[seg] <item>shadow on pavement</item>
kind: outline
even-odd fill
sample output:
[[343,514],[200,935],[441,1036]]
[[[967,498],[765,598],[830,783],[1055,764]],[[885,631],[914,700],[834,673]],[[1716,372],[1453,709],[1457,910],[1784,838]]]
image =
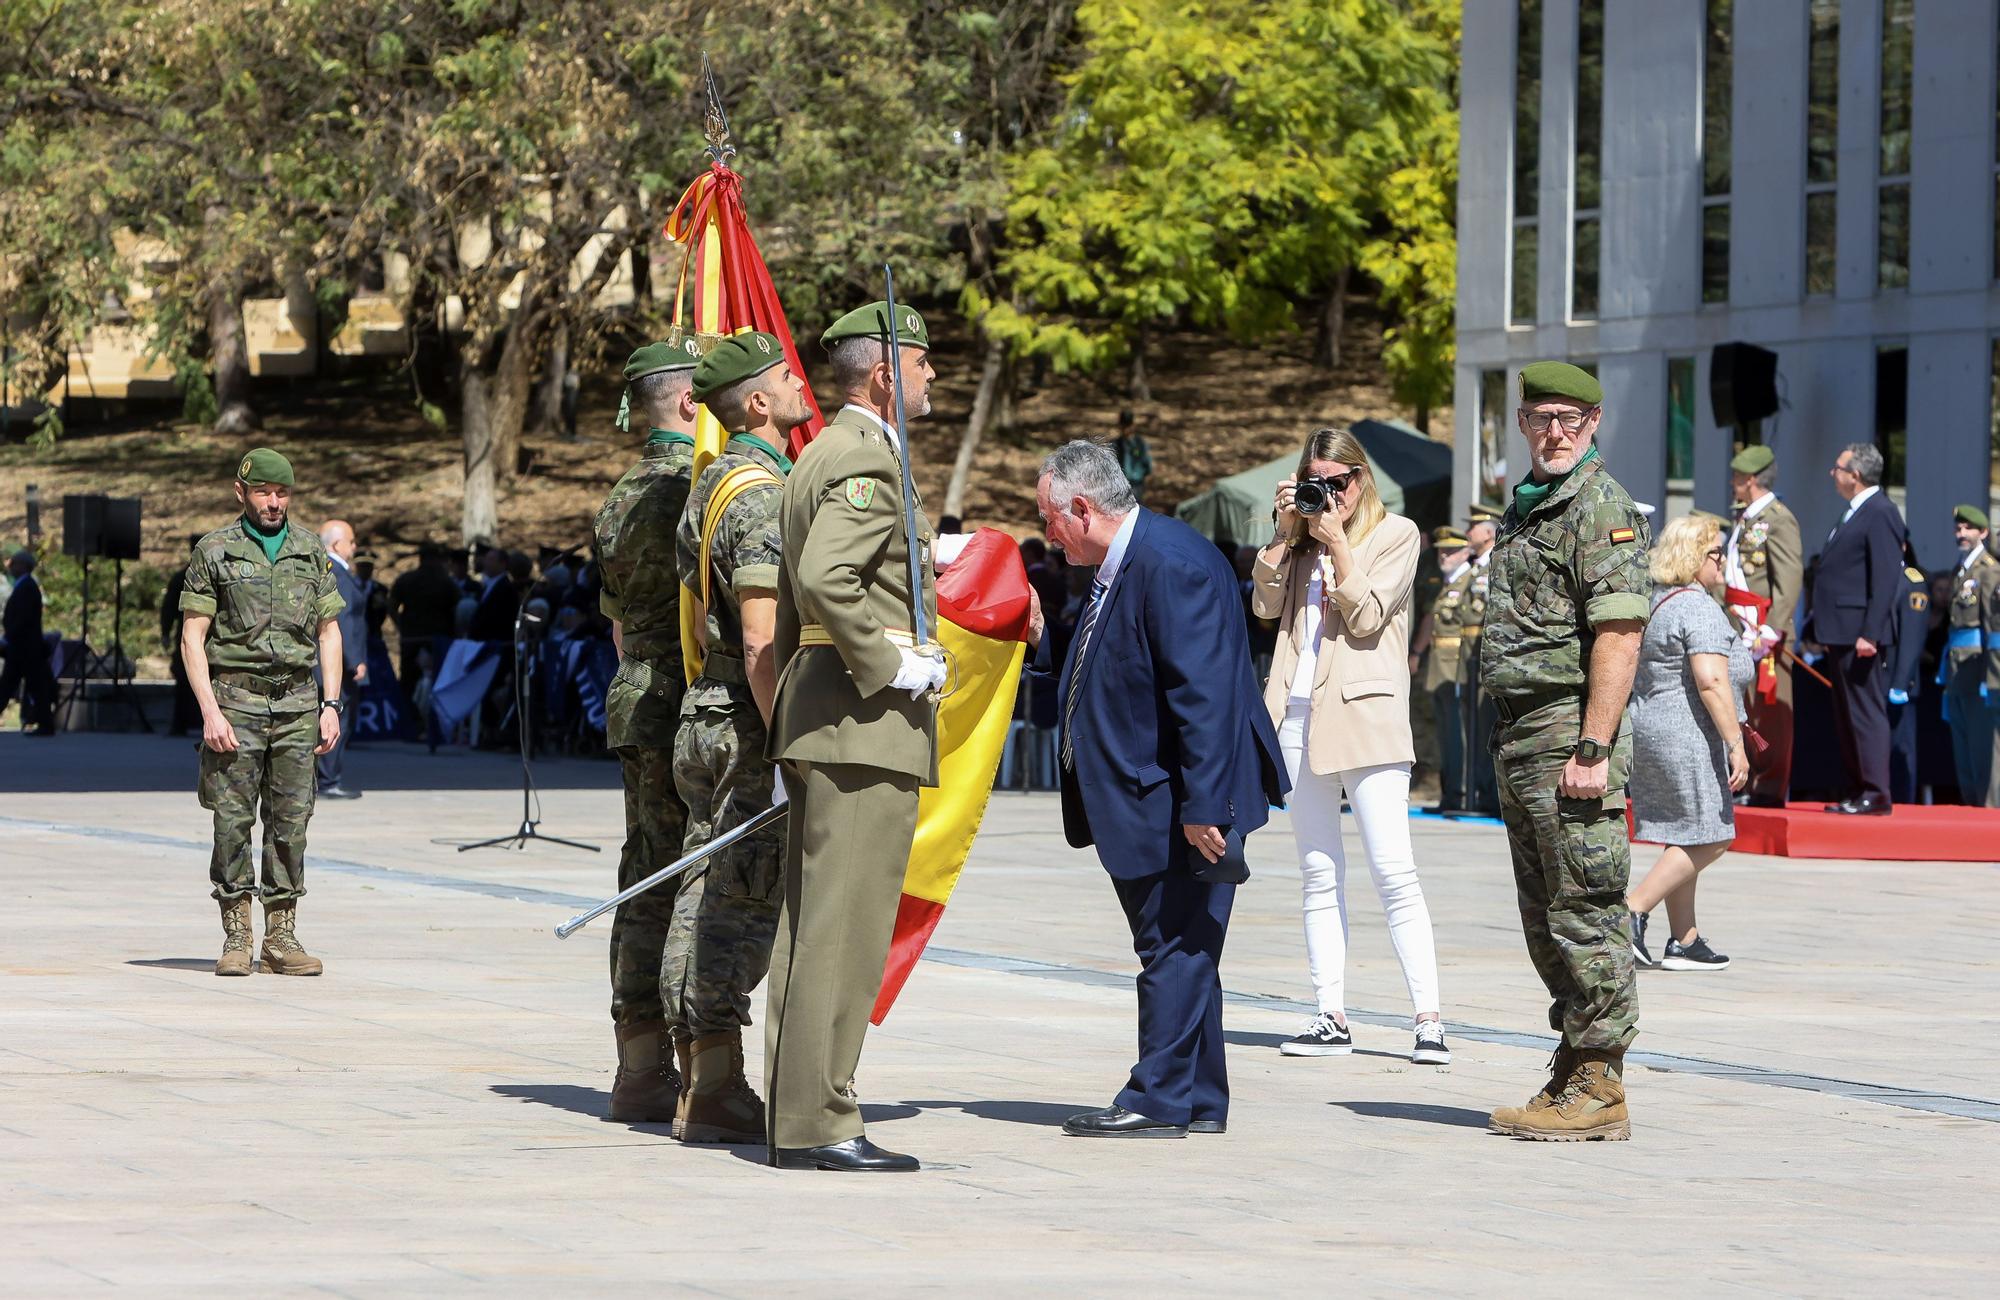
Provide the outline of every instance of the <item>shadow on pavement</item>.
[[125,963],[132,966],[161,969],[212,972],[216,964],[216,958],[161,958],[159,959],[130,959]]
[[1458,1127],[1485,1128],[1488,1122],[1488,1113],[1467,1108],[1417,1103],[1383,1102],[1329,1102],[1362,1117],[1396,1119]]
[[[1277,1047],[1290,1038],[1286,1034],[1248,1031],[1224,1030],[1225,1043],[1234,1046]],[[1376,1057],[1395,1060],[1407,1060],[1407,1053],[1369,1049],[1356,1048],[1350,1055]]]
[[917,1110],[956,1110],[973,1117],[990,1120],[1047,1127],[1059,1127],[1067,1118],[1098,1108],[1088,1103],[1071,1104],[1023,1101],[977,1100],[973,1101],[919,1101],[910,1103],[913,1114]]
[[[582,1115],[602,1119],[608,1115],[610,1095],[608,1091],[571,1084],[551,1084],[543,1085],[525,1084],[521,1085],[491,1085],[489,1091],[499,1096],[544,1105]],[[666,1129],[669,1125],[659,1124],[646,1125],[636,1124],[628,1127],[643,1129]]]

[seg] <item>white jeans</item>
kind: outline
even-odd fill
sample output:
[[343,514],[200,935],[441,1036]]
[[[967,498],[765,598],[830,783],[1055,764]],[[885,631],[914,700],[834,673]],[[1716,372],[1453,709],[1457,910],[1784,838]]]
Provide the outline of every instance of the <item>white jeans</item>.
[[1344,1018],[1344,969],[1348,928],[1344,889],[1346,863],[1342,837],[1342,790],[1346,790],[1416,1014],[1439,1012],[1438,979],[1432,923],[1415,869],[1409,826],[1410,764],[1389,764],[1315,776],[1305,760],[1309,722],[1303,701],[1295,701],[1279,729],[1280,744],[1292,784],[1291,816],[1302,872],[1304,924],[1310,974],[1320,1010]]

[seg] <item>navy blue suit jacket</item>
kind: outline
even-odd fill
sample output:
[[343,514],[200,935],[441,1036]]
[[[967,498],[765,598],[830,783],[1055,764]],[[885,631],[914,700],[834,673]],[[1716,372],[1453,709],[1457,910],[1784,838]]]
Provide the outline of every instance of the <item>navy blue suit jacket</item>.
[[331,564],[336,587],[346,602],[346,608],[336,618],[341,633],[343,648],[343,664],[347,679],[351,681],[355,671],[367,658],[366,594],[360,579],[348,568],[336,560]]
[[1851,646],[1862,636],[1882,648],[1898,640],[1902,606],[1908,586],[1903,564],[1904,522],[1885,492],[1879,491],[1832,533],[1816,560],[1807,596],[1808,612],[1803,625],[1803,638],[1828,646]]
[[[1246,835],[1262,826],[1287,789],[1277,738],[1254,678],[1237,578],[1214,544],[1180,521],[1141,509],[1135,530],[1093,630],[1078,701],[1067,728],[1075,765],[1061,775],[1065,834],[1072,847],[1096,845],[1100,862],[1114,878],[1136,879],[1176,869],[1188,860],[1182,824],[1214,825]],[[1062,709],[1077,669],[1077,644],[1072,644],[1061,672],[1056,701]],[[1046,636],[1037,668],[1052,672]]]
[[40,662],[48,655],[43,633],[43,601],[38,580],[30,573],[22,576],[16,583],[5,605],[4,616],[0,616],[0,632],[4,632],[4,653],[21,667]]

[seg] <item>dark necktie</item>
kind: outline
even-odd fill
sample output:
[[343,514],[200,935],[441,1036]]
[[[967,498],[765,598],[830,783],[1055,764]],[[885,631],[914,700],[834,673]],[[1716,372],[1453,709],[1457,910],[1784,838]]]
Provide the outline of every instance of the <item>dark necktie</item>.
[[1071,719],[1079,697],[1081,684],[1084,677],[1093,629],[1102,607],[1107,586],[1101,579],[1094,581],[1088,602],[1077,632],[1077,654],[1071,682],[1064,708],[1060,759],[1064,768],[1073,770],[1073,745],[1071,735]]

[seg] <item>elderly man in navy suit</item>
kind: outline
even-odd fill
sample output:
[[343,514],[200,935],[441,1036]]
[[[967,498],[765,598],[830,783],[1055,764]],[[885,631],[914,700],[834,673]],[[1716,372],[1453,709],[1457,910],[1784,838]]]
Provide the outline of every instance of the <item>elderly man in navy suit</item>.
[[[1097,575],[1061,672],[1058,693],[1062,803],[1067,840],[1077,848],[1095,845],[1128,920],[1138,957],[1139,1058],[1112,1106],[1068,1119],[1064,1132],[1085,1137],[1170,1137],[1224,1132],[1228,1105],[1219,968],[1245,836],[1262,825],[1286,789],[1277,741],[1251,668],[1244,617],[1233,571],[1215,546],[1182,522],[1140,509],[1115,455],[1095,444],[1078,440],[1049,455],[1038,483],[1038,505],[1048,534],[1074,564],[1097,565]],[[1037,667],[1052,673],[1054,658],[1044,642]]]
[[[344,675],[343,693],[358,701],[367,676],[368,630],[366,619],[366,590],[353,568],[356,540],[351,526],[343,520],[330,520],[319,532],[331,560],[336,589],[346,602],[345,610],[337,617],[341,635]],[[358,715],[350,715],[350,725],[343,725],[332,749],[317,758],[318,797],[336,799],[358,799],[362,794],[344,787],[344,756],[350,734],[358,728]]]
[[1889,657],[1897,637],[1902,602],[1907,586],[1902,558],[1906,527],[1896,507],[1880,490],[1884,461],[1877,446],[1863,443],[1844,448],[1831,472],[1836,489],[1849,506],[1815,561],[1806,586],[1803,640],[1826,648],[1831,670],[1836,725],[1850,786],[1849,796],[1825,808],[1827,812],[1881,816],[1891,810],[1889,779],[1891,735],[1888,719]]

